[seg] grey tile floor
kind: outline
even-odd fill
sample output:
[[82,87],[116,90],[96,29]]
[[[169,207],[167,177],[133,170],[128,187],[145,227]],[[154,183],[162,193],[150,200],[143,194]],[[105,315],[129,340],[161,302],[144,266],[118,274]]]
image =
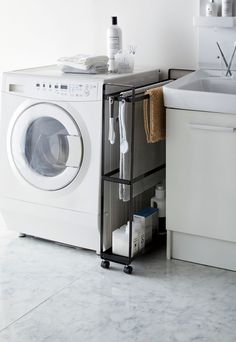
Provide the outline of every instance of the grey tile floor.
[[112,265],[111,270],[105,270],[100,267],[100,259],[93,252],[65,247],[44,241],[28,238],[21,239],[14,233],[0,229],[0,342],[39,342],[43,341],[56,342],[98,342],[103,341],[172,342],[179,341],[236,342],[236,273],[174,260],[166,261],[163,251],[157,251],[141,257],[134,262],[134,272],[131,276],[123,273],[120,265]]

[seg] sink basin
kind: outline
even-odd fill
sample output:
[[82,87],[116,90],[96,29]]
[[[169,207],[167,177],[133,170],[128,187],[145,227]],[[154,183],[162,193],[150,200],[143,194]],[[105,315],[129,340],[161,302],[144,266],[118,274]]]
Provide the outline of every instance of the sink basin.
[[236,95],[236,80],[227,79],[223,79],[218,77],[211,77],[204,79],[200,79],[189,83],[179,88],[182,89],[195,91],[202,92],[217,93],[228,94],[232,94]]
[[173,108],[206,111],[223,113],[236,114],[236,79],[234,74],[232,77],[224,77],[220,75],[222,71],[211,71],[199,70],[175,81],[163,87],[164,91],[164,101],[166,107]]

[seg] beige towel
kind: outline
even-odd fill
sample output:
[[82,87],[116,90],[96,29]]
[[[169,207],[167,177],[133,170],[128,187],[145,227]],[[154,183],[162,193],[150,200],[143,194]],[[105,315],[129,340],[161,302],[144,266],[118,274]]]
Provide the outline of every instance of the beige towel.
[[150,143],[155,143],[166,138],[166,111],[164,106],[163,91],[162,87],[157,88],[153,88],[145,92],[145,95],[149,95],[150,97],[148,100],[144,100],[144,126],[146,134],[147,142]]

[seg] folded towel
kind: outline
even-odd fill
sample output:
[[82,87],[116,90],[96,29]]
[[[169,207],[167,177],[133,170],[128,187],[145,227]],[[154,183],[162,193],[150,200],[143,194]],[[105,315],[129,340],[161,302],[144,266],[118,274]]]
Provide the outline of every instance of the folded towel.
[[62,57],[58,59],[58,64],[61,68],[63,72],[74,73],[85,73],[90,74],[103,73],[107,73],[108,69],[108,57],[103,55],[99,56],[93,56],[81,54],[70,57]]
[[162,86],[157,88],[154,88],[146,91],[144,95],[149,95],[149,99],[144,101],[144,126],[146,134],[147,142],[150,143],[155,143],[166,138],[166,113],[164,105],[163,92]]
[[66,65],[60,65],[61,69],[64,73],[72,73],[89,74],[103,74],[108,72],[108,66],[106,65],[96,65],[89,68],[84,68],[74,67]]
[[74,56],[68,57],[62,57],[58,59],[58,64],[61,64],[70,66],[74,67],[73,66],[77,65],[84,68],[90,68],[91,66],[98,65],[107,65],[108,61],[108,57],[104,55],[100,55],[94,56],[82,54],[79,54]]
[[76,63],[81,64],[88,66],[91,66],[97,64],[107,64],[108,62],[108,57],[104,55],[96,55],[94,56],[82,54],[79,54],[74,56],[70,58],[76,61]]

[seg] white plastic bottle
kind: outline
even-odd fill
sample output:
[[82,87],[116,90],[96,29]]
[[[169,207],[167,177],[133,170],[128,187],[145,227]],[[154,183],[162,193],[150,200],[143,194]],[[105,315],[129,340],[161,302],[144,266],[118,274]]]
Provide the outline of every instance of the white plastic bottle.
[[215,2],[214,0],[209,0],[209,1],[206,6],[206,16],[217,16],[218,10],[218,6]]
[[120,28],[117,24],[117,17],[112,17],[112,24],[107,30],[107,53],[109,60],[108,62],[109,66],[109,72],[116,72],[115,57],[116,53],[120,50],[122,49],[122,32]]
[[233,0],[222,0],[222,16],[225,17],[229,17],[233,15]]
[[165,187],[162,185],[157,185],[155,191],[155,195],[151,200],[151,207],[160,209],[159,210],[159,230],[160,232],[164,232],[166,228],[166,200]]
[[[122,226],[114,231],[113,230],[112,237],[112,252],[115,254],[124,256],[128,257],[129,253],[129,222],[127,222],[127,224]],[[145,245],[145,230],[140,221],[133,221],[132,224],[132,241],[131,243],[132,245],[131,249],[132,257],[136,255],[143,250],[143,249]]]
[[[143,225],[141,221],[134,218],[134,220],[132,224],[133,231],[138,237],[139,253],[142,252],[145,246],[145,226]],[[129,230],[129,224],[128,222],[127,226],[128,232]]]

